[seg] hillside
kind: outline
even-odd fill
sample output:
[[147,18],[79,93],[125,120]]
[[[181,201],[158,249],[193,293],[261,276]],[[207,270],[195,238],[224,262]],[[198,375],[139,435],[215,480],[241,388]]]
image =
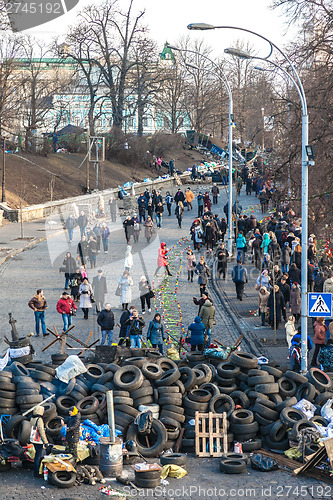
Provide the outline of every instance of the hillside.
[[[23,153],[15,154],[7,153],[6,158],[6,200],[9,206],[13,208],[19,207],[21,197],[23,206],[50,201],[52,189],[54,200],[83,194],[83,188],[86,184],[86,164],[83,154],[67,154],[59,153],[51,154],[47,157]],[[142,181],[145,177],[155,178],[157,173],[148,168],[138,168],[134,166],[126,166],[116,162],[107,161],[100,163],[99,176],[99,189],[104,189],[116,187],[130,180],[135,181]],[[194,163],[200,163],[202,155],[195,151],[190,151],[179,148],[168,151],[164,156],[166,161],[175,158],[176,169],[185,170]],[[90,188],[94,189],[96,185],[96,173],[93,164],[90,164]],[[2,156],[0,152],[0,175],[2,179]],[[53,178],[53,188],[50,187]]]

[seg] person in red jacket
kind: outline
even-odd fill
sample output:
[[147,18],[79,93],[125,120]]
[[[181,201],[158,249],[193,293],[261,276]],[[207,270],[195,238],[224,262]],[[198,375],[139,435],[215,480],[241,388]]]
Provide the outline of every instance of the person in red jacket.
[[318,356],[321,349],[326,343],[326,335],[327,327],[325,324],[325,318],[321,317],[317,318],[314,324],[314,333],[315,331],[314,339],[315,349],[311,363],[311,366],[318,366]]
[[63,292],[63,293],[57,303],[56,308],[57,312],[62,315],[62,317],[64,325],[63,329],[64,333],[71,325],[72,315],[72,310],[76,311],[77,307],[74,302],[68,294],[67,292]]
[[168,251],[166,247],[166,243],[162,242],[161,243],[159,250],[158,248],[157,268],[155,272],[155,277],[160,269],[160,268],[165,267],[166,270],[169,276],[173,276],[172,275],[169,269],[168,264],[166,257]]

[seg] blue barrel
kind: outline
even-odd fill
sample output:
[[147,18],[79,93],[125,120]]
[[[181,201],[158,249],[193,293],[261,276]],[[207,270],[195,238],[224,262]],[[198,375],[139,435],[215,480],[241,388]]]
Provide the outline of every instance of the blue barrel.
[[121,476],[122,472],[123,461],[122,446],[122,439],[116,438],[115,442],[111,443],[109,438],[100,438],[100,446],[99,467],[102,474],[106,477],[112,477]]

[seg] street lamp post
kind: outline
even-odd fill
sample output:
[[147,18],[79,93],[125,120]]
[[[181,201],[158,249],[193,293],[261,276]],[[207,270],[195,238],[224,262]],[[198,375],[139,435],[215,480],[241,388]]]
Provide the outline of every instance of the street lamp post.
[[197,55],[209,61],[218,71],[217,75],[220,80],[224,85],[227,91],[229,100],[229,111],[228,115],[229,127],[229,143],[228,147],[229,151],[229,185],[228,208],[228,252],[231,257],[232,253],[232,235],[233,225],[232,210],[233,192],[232,194],[233,186],[232,176],[233,172],[233,148],[232,144],[233,136],[233,101],[231,89],[230,85],[226,77],[217,64],[212,60],[208,57],[196,51],[188,49],[181,49],[171,45],[167,46],[172,50],[190,53]]
[[262,150],[264,153],[265,143],[265,120],[264,107],[261,108],[262,118],[262,124],[263,128],[262,135]]
[[[302,148],[301,152],[302,172],[302,208],[301,212],[302,224],[302,234],[301,245],[302,249],[301,264],[302,273],[301,278],[301,369],[304,374],[307,370],[307,309],[308,305],[307,284],[307,277],[308,273],[307,264],[308,228],[308,158],[306,150],[308,143],[308,117],[306,97],[303,86],[297,71],[290,59],[281,49],[268,39],[256,32],[243,28],[231,26],[218,26],[202,23],[194,23],[187,26],[189,30],[233,29],[251,34],[257,36],[267,42],[270,48],[269,54],[265,57],[259,58],[237,49],[226,49],[225,52],[242,58],[251,59],[259,59],[267,61],[274,64],[284,71],[294,83],[300,96],[302,107]],[[294,75],[294,78],[282,68],[271,61],[268,60],[272,53],[275,48],[288,63]]]

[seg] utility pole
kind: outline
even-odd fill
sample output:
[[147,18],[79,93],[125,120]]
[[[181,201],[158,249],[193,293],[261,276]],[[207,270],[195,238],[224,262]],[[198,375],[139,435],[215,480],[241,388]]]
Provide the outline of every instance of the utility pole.
[[89,162],[90,144],[90,130],[88,126],[87,133],[87,156],[86,175],[86,187],[87,193],[89,193],[90,187],[90,166]]
[[6,142],[4,137],[3,140],[3,162],[2,181],[2,198],[1,200],[3,203],[6,202],[5,182],[5,152]]
[[263,125],[262,140],[262,150],[264,153],[265,145],[265,122],[264,107],[261,108],[262,116]]

